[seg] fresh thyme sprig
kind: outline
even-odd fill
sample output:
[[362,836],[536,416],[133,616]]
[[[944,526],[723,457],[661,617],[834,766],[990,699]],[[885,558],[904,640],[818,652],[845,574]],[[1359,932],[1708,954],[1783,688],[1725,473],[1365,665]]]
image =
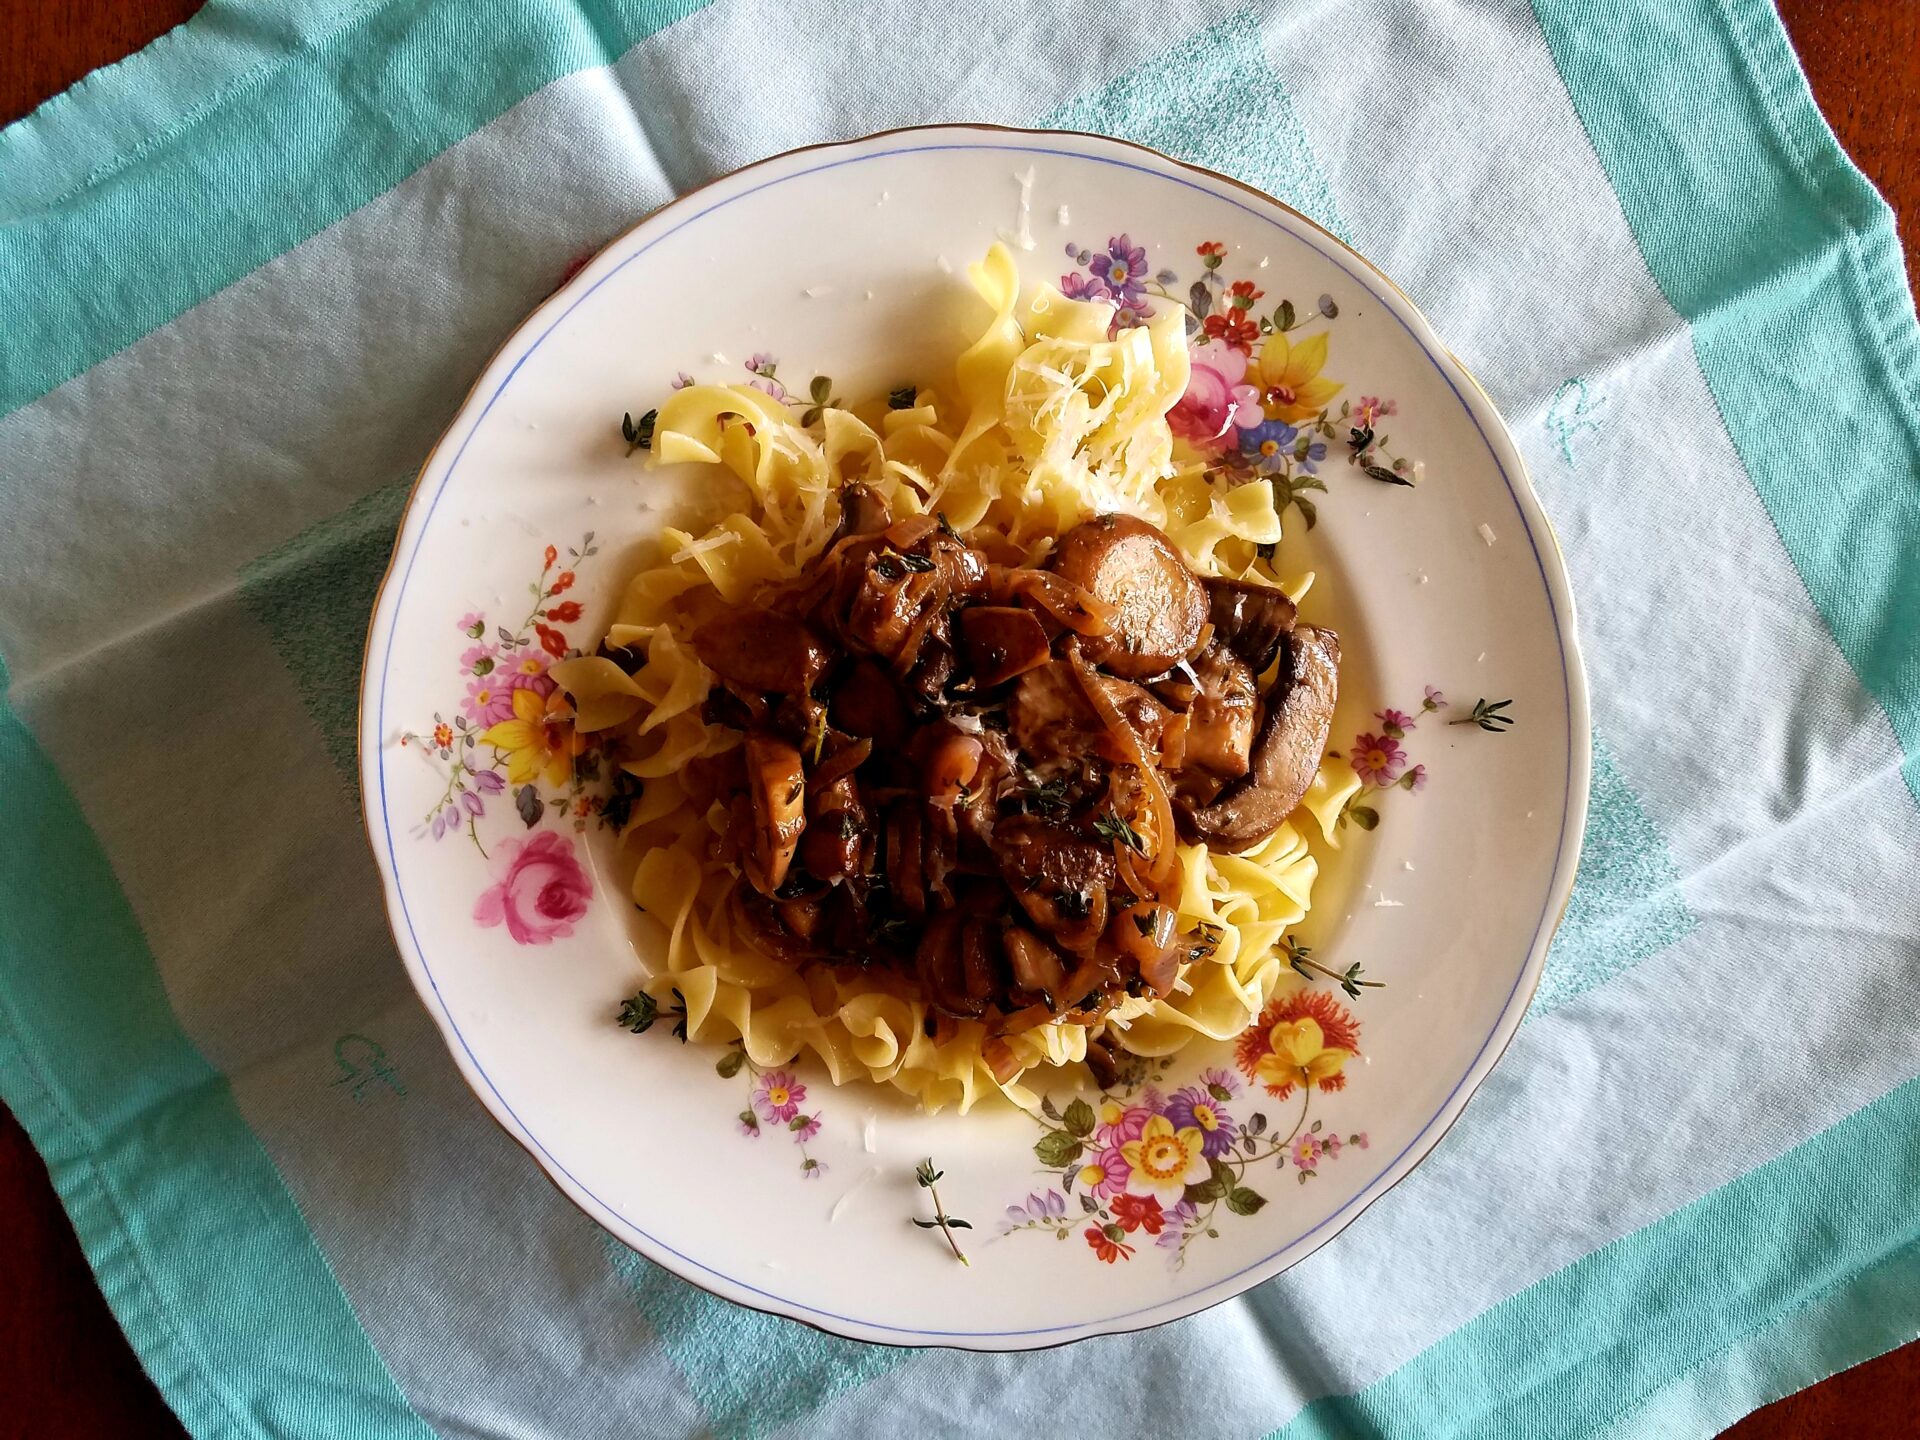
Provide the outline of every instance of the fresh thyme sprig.
[[630,413],[623,414],[622,427],[623,438],[628,442],[628,452],[629,457],[636,449],[651,449],[657,418],[657,410],[649,410],[636,423]]
[[1139,853],[1145,853],[1146,846],[1143,838],[1124,817],[1113,811],[1106,811],[1092,821],[1094,831],[1103,838],[1127,847]]
[[1476,701],[1469,715],[1449,721],[1449,725],[1473,724],[1490,733],[1502,733],[1504,728],[1514,724],[1514,717],[1501,713],[1512,703],[1510,699],[1490,701],[1484,697]]
[[1304,979],[1313,980],[1315,973],[1338,982],[1349,998],[1359,999],[1361,988],[1385,988],[1386,983],[1362,979],[1362,966],[1357,961],[1344,972],[1337,971],[1313,959],[1311,948],[1301,944],[1289,937],[1282,942],[1282,949],[1291,968]]
[[[635,1034],[643,1034],[652,1027],[659,1015],[659,1006],[654,997],[643,990],[623,1001],[617,1020],[619,1025]],[[682,993],[676,988],[671,991],[675,1003],[666,1013],[674,1019],[672,1034],[684,1043],[688,1040],[688,1018]]]
[[960,1249],[952,1233],[955,1229],[972,1229],[969,1222],[946,1214],[935,1187],[937,1180],[943,1178],[944,1172],[934,1170],[932,1159],[926,1158],[916,1168],[917,1183],[929,1192],[935,1211],[935,1220],[913,1219],[914,1226],[924,1229],[940,1229],[956,1259],[964,1266],[970,1266],[970,1261]]

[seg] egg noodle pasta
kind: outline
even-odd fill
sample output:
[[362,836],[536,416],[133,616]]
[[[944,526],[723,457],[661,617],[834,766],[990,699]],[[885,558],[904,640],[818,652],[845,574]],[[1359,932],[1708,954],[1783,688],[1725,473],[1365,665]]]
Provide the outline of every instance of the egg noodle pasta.
[[1165,417],[1187,387],[1189,361],[1182,312],[1169,306],[1148,324],[1113,331],[1110,305],[1069,299],[1045,283],[1024,296],[1011,255],[998,243],[967,274],[991,315],[979,336],[957,359],[951,386],[820,408],[805,426],[786,404],[752,385],[691,384],[660,404],[651,440],[654,463],[714,466],[735,512],[686,530],[668,528],[620,597],[602,653],[556,663],[551,674],[573,699],[579,731],[600,732],[621,770],[641,783],[620,839],[633,860],[632,899],[666,934],[646,991],[664,1004],[677,994],[690,1040],[741,1043],[754,1065],[773,1068],[810,1052],[837,1083],[859,1080],[895,1085],[931,1110],[999,1097],[1033,1108],[1032,1074],[1085,1061],[1091,1041],[1150,1057],[1236,1036],[1256,1018],[1288,967],[1279,941],[1307,915],[1322,857],[1337,846],[1336,821],[1361,782],[1343,759],[1323,758],[1301,805],[1265,839],[1236,855],[1181,841],[1169,900],[1186,946],[1170,994],[1127,994],[1094,1020],[1070,1013],[999,1035],[978,1019],[936,1018],[910,977],[881,967],[799,964],[763,952],[737,904],[741,865],[719,856],[729,813],[689,780],[690,769],[743,744],[742,731],[703,717],[716,677],[694,650],[686,616],[711,599],[734,607],[796,580],[834,542],[844,488],[857,483],[881,498],[890,517],[937,516],[961,538],[1033,564],[1070,528],[1096,515],[1129,514],[1162,529],[1196,573],[1278,585],[1297,601],[1314,577],[1276,574],[1270,557],[1282,531],[1272,486],[1221,483],[1175,439]]

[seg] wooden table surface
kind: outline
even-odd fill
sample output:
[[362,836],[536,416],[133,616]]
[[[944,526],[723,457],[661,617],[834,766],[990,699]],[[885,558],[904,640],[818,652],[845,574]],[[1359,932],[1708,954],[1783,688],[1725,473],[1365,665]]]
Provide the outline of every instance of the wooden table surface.
[[[24,1436],[169,1436],[183,1433],[146,1378],[105,1306],[39,1161],[10,1113],[0,1110],[0,1331],[0,1433]],[[1920,0],[1780,0],[1780,7],[1822,108],[1854,159],[1888,197],[1900,219],[1910,273],[1920,269]],[[0,122],[10,121],[99,66],[118,59],[190,16],[199,0],[0,0]],[[1920,1342],[1823,1382],[1754,1414],[1726,1433],[1735,1440],[1847,1440],[1869,1436],[1920,1436]]]

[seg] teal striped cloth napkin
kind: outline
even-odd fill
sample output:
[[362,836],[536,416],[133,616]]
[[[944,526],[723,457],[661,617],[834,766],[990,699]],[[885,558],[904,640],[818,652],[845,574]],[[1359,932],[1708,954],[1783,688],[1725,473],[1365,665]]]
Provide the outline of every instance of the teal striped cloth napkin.
[[[200,1437],[1127,1434],[1444,1437],[1706,1435],[1763,1402],[1916,1336],[1920,1285],[1920,342],[1889,212],[1837,148],[1763,0],[963,1],[899,15],[839,0],[500,0],[483,8],[404,0],[215,0],[188,26],[0,134],[0,798],[0,1094],[34,1135],[116,1314],[171,1403]],[[1509,416],[1568,553],[1592,675],[1597,765],[1580,883],[1536,1006],[1505,1062],[1430,1161],[1309,1262],[1240,1299],[1160,1330],[1015,1357],[867,1348],[714,1301],[622,1250],[567,1204],[466,1093],[393,953],[360,827],[352,759],[360,642],[410,478],[487,356],[575,260],[657,204],[743,162],[799,144],[940,118],[1088,128],[1142,141],[1270,189],[1346,237],[1410,290]]]

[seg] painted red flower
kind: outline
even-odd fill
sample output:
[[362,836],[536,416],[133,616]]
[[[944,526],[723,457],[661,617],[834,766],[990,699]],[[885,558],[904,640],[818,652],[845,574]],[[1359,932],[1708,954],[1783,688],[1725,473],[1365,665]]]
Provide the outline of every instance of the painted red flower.
[[1233,283],[1229,289],[1230,300],[1235,308],[1242,310],[1250,309],[1265,293],[1255,287],[1251,281],[1242,280]]
[[1222,242],[1214,241],[1207,241],[1196,247],[1196,253],[1205,259],[1219,260],[1227,254],[1227,248]]
[[1270,1002],[1260,1017],[1236,1041],[1237,1068],[1277,1098],[1285,1099],[1297,1085],[1329,1092],[1345,1088],[1344,1063],[1358,1053],[1359,1023],[1348,1009],[1329,992],[1300,983]]
[[1132,1259],[1133,1247],[1122,1242],[1122,1229],[1117,1225],[1089,1226],[1083,1236],[1102,1262],[1110,1264],[1122,1259]]
[[1125,1231],[1130,1232],[1143,1229],[1148,1235],[1158,1235],[1164,1227],[1165,1219],[1158,1197],[1144,1197],[1124,1193],[1113,1197],[1110,1203],[1111,1210]]
[[1238,309],[1209,315],[1203,320],[1204,331],[1209,339],[1217,340],[1242,353],[1250,353],[1260,333],[1257,324],[1249,320]]
[[552,567],[557,562],[557,548],[549,544],[545,549],[543,571]]
[[569,647],[565,636],[559,631],[547,625],[536,623],[534,627],[543,648],[550,654],[557,658],[564,657]]
[[582,614],[582,607],[578,601],[566,601],[550,608],[545,613],[547,618],[559,623],[569,623],[579,620]]
[[559,594],[569,589],[575,582],[576,576],[574,571],[568,570],[561,572],[556,578],[550,593]]

